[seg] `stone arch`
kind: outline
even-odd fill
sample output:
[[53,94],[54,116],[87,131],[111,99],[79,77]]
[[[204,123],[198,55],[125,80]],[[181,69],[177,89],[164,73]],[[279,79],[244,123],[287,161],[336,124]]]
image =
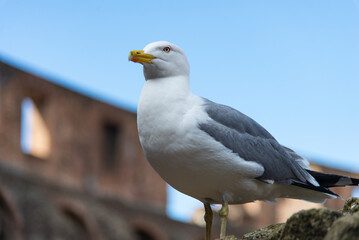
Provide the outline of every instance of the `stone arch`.
[[87,210],[83,205],[70,200],[61,200],[57,202],[57,204],[62,212],[65,216],[72,220],[73,223],[77,225],[84,233],[87,237],[86,239],[93,240],[101,240],[103,239],[100,231],[96,221],[90,214],[88,214]]
[[131,225],[135,236],[137,237],[136,240],[167,240],[169,239],[166,232],[156,224],[149,220],[141,219],[137,218],[139,219],[132,220]]
[[22,217],[15,201],[12,196],[8,190],[6,190],[4,186],[0,185],[0,239],[9,240],[23,240],[23,222]]

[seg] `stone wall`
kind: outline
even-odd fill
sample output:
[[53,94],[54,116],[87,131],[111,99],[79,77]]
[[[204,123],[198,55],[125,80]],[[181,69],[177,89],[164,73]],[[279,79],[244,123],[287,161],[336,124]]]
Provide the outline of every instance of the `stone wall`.
[[0,163],[0,239],[9,240],[49,240],[53,239],[60,240],[68,240],[72,239],[81,240],[178,240],[186,239],[193,240],[203,240],[204,228],[171,220],[166,216],[165,211],[148,204],[137,204],[132,201],[118,198],[93,194],[82,190],[70,189],[56,182],[45,181],[40,177]]
[[[135,113],[109,105],[75,92],[13,67],[0,61],[0,156],[6,163],[49,180],[57,181],[71,188],[80,189],[102,194],[119,196],[133,201],[146,202],[162,207],[166,205],[166,184],[150,167],[143,154],[138,140]],[[48,156],[44,157],[34,151],[27,154],[20,148],[22,109],[22,103],[25,98],[31,99],[43,122],[41,129],[48,131],[50,137],[46,142],[50,147]],[[40,126],[36,126],[38,121],[34,121],[36,129],[40,130]]]

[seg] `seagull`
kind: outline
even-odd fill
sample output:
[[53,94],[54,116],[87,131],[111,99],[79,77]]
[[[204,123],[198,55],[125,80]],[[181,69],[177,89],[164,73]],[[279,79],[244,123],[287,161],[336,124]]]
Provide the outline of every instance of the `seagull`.
[[222,105],[191,93],[189,79],[190,67],[184,51],[173,43],[163,41],[148,44],[143,50],[134,50],[130,52],[128,59],[133,62],[142,64],[146,82],[140,95],[137,112],[138,135],[145,155],[151,165],[164,180],[175,189],[204,203],[206,228],[206,240],[210,240],[213,215],[211,204],[222,204],[219,214],[221,220],[220,239],[225,239],[228,210],[228,204],[241,204],[259,200],[268,201],[274,201],[278,198],[289,198],[300,199],[313,202],[320,202],[340,196],[327,188],[336,186],[359,185],[359,179],[336,175],[317,172],[310,170],[308,161],[289,148],[282,145],[264,128],[254,120],[242,113],[228,106]]

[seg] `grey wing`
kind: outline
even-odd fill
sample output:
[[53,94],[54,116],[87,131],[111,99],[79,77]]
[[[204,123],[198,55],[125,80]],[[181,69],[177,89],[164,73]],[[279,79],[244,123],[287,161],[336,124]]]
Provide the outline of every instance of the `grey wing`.
[[272,180],[285,183],[289,181],[294,180],[304,183],[310,183],[318,187],[316,180],[299,165],[291,154],[275,140],[273,136],[260,125],[252,119],[240,112],[227,106],[218,104],[205,99],[205,109],[211,120],[207,122],[199,124],[199,128],[231,150],[245,160],[256,162],[262,165],[265,170],[262,176],[257,177],[260,180]]
[[299,155],[293,150],[287,147],[282,145],[282,146],[295,160],[301,167],[307,170],[311,170],[309,161],[305,158]]

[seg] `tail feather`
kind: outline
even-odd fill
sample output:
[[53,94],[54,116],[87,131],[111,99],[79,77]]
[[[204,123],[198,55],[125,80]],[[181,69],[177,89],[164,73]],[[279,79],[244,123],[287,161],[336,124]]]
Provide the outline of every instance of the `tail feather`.
[[302,182],[293,179],[282,181],[280,182],[282,183],[288,184],[290,185],[299,187],[315,191],[323,193],[334,197],[339,197],[341,196],[337,194],[326,187],[324,186],[315,186],[310,183],[308,183]]
[[319,184],[319,186],[316,186],[308,182],[303,182],[293,179],[286,180],[280,181],[282,183],[307,189],[322,193],[328,196],[326,197],[329,198],[333,198],[338,197],[342,198],[342,197],[329,189],[331,187],[355,186],[359,185],[359,179],[353,178],[347,176],[343,176],[334,174],[328,174],[320,172],[318,172],[306,169],[306,170]]
[[328,174],[314,171],[310,170],[306,170],[309,174],[315,178],[320,185],[321,186],[326,188],[331,187],[351,186],[355,186],[359,185],[359,179],[353,178],[347,176],[343,176],[334,174]]

